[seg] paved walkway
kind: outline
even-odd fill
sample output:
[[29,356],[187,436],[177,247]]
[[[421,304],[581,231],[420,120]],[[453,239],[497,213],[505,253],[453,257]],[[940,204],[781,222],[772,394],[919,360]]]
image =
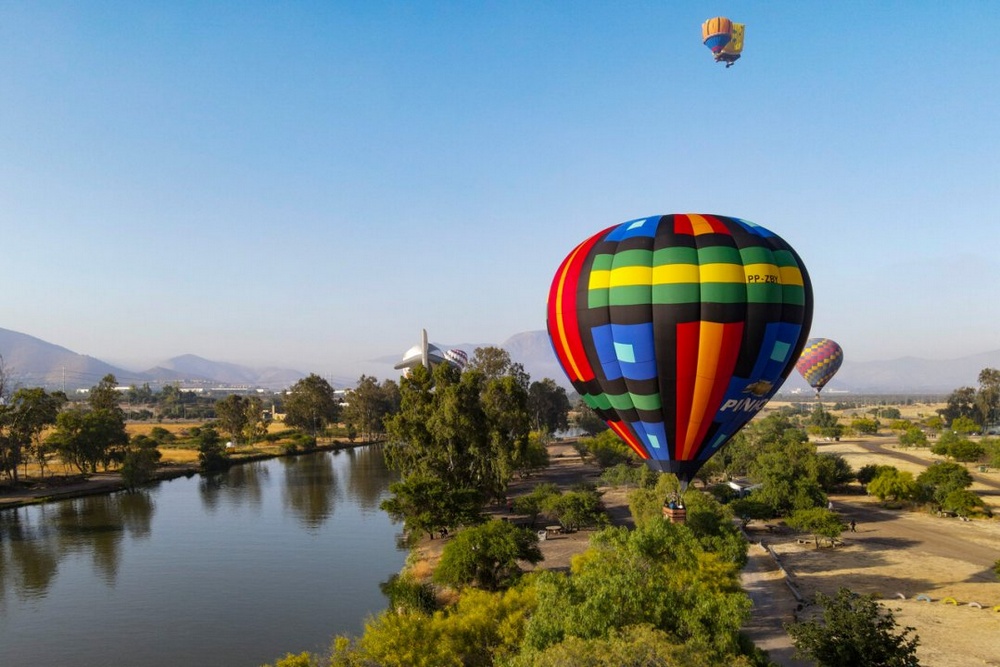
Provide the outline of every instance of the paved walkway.
[[760,649],[767,651],[771,660],[782,667],[810,667],[812,663],[794,658],[794,647],[783,625],[795,621],[794,615],[798,602],[785,582],[783,574],[768,551],[757,543],[751,543],[748,552],[748,562],[742,573],[742,586],[753,602],[750,621],[744,626],[743,631]]

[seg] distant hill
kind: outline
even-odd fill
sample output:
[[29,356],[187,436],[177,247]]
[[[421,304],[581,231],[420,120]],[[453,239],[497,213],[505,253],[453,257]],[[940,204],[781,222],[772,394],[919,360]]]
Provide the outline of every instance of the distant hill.
[[[243,386],[276,390],[287,388],[307,375],[297,370],[267,366],[259,368],[209,360],[190,354],[174,357],[142,372],[129,371],[28,335],[0,328],[0,350],[7,373],[14,385],[44,387],[50,390],[89,388],[110,372],[123,385],[148,383],[153,387],[176,383],[206,386]],[[841,393],[864,394],[947,394],[960,387],[978,385],[978,373],[985,368],[1000,368],[1000,350],[946,360],[932,360],[908,357],[885,361],[855,362],[848,356],[838,374],[824,390],[824,396],[836,396]],[[570,386],[557,362],[546,332],[540,330],[516,334],[498,345],[509,352],[513,360],[523,365],[533,380],[550,378],[569,390]],[[397,378],[399,373],[391,367],[402,358],[400,353],[374,359],[371,374],[381,378]],[[796,392],[809,394],[812,390],[794,370],[781,389],[782,394]],[[326,377],[336,388],[353,387],[358,378]],[[471,356],[475,349],[492,344],[450,344],[441,347],[462,349]]]
[[219,386],[246,386],[277,390],[286,388],[307,375],[297,370],[268,367],[258,369],[229,363],[211,361],[192,355],[184,355],[172,358],[149,370],[138,372],[120,368],[28,335],[0,328],[0,350],[6,371],[14,386],[40,386],[50,390],[73,391],[94,386],[106,375],[113,374],[120,384],[127,385],[148,383],[153,387],[177,383],[184,385]]

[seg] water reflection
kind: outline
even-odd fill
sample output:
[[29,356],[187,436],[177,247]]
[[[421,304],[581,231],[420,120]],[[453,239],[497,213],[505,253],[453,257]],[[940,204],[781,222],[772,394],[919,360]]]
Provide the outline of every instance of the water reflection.
[[199,487],[204,508],[209,511],[215,511],[220,507],[234,507],[245,506],[258,509],[263,502],[264,492],[269,483],[270,469],[263,460],[232,466],[225,472],[201,476]]
[[[360,634],[367,616],[384,608],[386,602],[377,585],[402,566],[407,551],[394,548],[398,529],[377,507],[396,475],[387,472],[379,448],[365,447],[353,451],[321,452],[236,466],[220,476],[179,478],[151,486],[146,493],[96,496],[0,511],[0,665],[103,667],[114,664],[172,667],[178,664],[262,665],[289,650],[323,651],[334,633]],[[115,640],[109,643],[105,629],[115,627]]]
[[[379,506],[386,487],[386,476],[388,472],[385,462],[383,448],[377,444],[363,448],[346,450],[337,454],[348,457],[351,463],[348,467],[350,474],[347,483],[348,492],[366,511],[379,511]],[[393,481],[399,477],[393,474],[389,476]]]
[[315,530],[334,514],[335,503],[339,496],[338,476],[334,468],[332,457],[328,452],[313,456],[282,458],[285,481],[282,494],[284,506],[309,530]]
[[79,554],[89,556],[94,570],[107,585],[114,585],[122,556],[122,541],[127,536],[140,540],[148,539],[155,507],[150,494],[141,492],[94,496],[31,508],[21,508],[0,512],[0,595],[10,588],[20,600],[44,597],[56,576],[59,564],[68,557]]

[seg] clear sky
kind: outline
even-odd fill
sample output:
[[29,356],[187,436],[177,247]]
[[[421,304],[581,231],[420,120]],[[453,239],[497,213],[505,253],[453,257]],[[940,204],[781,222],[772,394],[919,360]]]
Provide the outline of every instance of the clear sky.
[[[188,352],[215,360],[355,377],[369,359],[404,353],[426,327],[435,343],[500,343],[515,333],[544,329],[547,287],[560,261],[579,241],[606,226],[656,213],[697,212],[735,215],[769,227],[797,248],[811,274],[816,299],[812,335],[836,339],[853,361],[881,360],[910,355],[941,359],[1000,349],[1000,50],[995,47],[1000,1],[821,2],[373,2],[73,2],[0,0],[0,325],[137,371]],[[747,24],[744,57],[727,71],[701,43],[700,23],[717,14]]]

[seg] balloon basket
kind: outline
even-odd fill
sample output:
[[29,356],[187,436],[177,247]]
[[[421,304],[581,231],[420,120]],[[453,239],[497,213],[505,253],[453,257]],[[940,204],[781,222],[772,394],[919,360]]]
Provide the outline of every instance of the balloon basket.
[[686,520],[686,508],[670,503],[663,506],[662,510],[664,518],[671,523],[678,524],[684,524]]

